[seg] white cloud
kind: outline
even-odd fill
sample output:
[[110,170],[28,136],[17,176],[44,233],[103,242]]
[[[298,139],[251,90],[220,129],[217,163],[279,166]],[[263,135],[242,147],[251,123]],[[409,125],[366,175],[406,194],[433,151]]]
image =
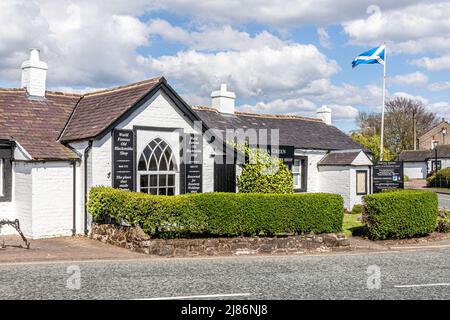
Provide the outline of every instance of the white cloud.
[[321,27],[317,29],[317,33],[319,38],[319,42],[322,47],[327,48],[331,48],[331,44],[330,37],[326,29]]
[[267,47],[238,51],[228,51],[213,53],[207,53],[190,50],[180,52],[173,56],[152,57],[142,58],[140,62],[153,73],[166,75],[170,79],[178,81],[179,85],[185,89],[207,95],[222,82],[226,82],[237,92],[239,96],[245,98],[258,96],[267,98],[274,95],[288,94],[306,86],[312,81],[332,77],[339,69],[338,64],[324,55],[313,45],[290,44],[277,49]]
[[354,44],[369,45],[376,45],[386,41],[388,42],[388,49],[396,53],[414,54],[431,50],[438,52],[447,52],[450,48],[448,41],[450,34],[450,3],[446,1],[426,1],[422,2],[411,2],[410,5],[402,8],[391,9],[380,6],[383,10],[374,12],[367,17],[348,21],[342,23],[344,30],[350,38],[350,43]]
[[436,58],[432,58],[426,57],[419,59],[413,60],[411,63],[414,65],[419,66],[431,71],[450,70],[450,55],[446,55]]
[[442,82],[438,82],[432,83],[428,86],[429,90],[434,91],[450,90],[450,82],[448,81],[444,81]]
[[182,43],[192,49],[199,50],[219,51],[220,50],[240,50],[257,49],[266,47],[275,48],[282,48],[287,43],[267,31],[263,31],[252,37],[249,33],[236,30],[228,25],[218,27],[216,26],[202,25],[199,31],[187,31],[179,27],[171,25],[168,21],[156,19],[149,23],[148,31],[153,35],[157,35],[169,42]]
[[[275,25],[280,27],[304,25],[306,24],[323,25],[335,24],[345,20],[356,19],[366,12],[367,7],[373,4],[373,0],[343,0],[339,1],[329,0],[302,1],[296,0],[287,0],[283,1],[275,0],[223,0],[207,1],[185,0],[153,0],[151,6],[152,10],[165,9],[184,16],[188,15],[192,16],[201,21],[227,23],[243,23],[252,22]],[[383,8],[388,9],[401,8],[413,1],[410,0],[378,0],[376,4]]]
[[413,72],[415,73],[411,73],[402,75],[397,75],[388,79],[388,83],[392,84],[410,86],[415,86],[419,87],[427,85],[429,80],[427,75],[421,72]]

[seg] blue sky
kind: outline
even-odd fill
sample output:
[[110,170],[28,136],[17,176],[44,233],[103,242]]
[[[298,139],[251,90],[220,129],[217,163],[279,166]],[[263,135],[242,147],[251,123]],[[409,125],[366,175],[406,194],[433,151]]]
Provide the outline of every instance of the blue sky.
[[380,109],[381,99],[382,65],[362,65],[353,70],[350,63],[358,54],[388,41],[388,98],[401,95],[420,100],[441,117],[450,117],[450,2],[437,0],[419,1],[401,0],[397,1],[379,0],[375,7],[371,1],[292,0],[280,1],[269,0],[227,1],[218,0],[207,2],[184,0],[147,1],[143,0],[112,1],[62,0],[57,2],[49,0],[7,0],[0,3],[0,87],[16,87],[20,85],[20,63],[27,59],[29,47],[41,48],[41,59],[49,63],[48,89],[68,91],[86,91],[114,86],[163,75],[188,102],[194,105],[209,105],[209,94],[224,81],[236,93],[238,109],[243,111],[314,116],[317,108],[325,104],[333,109],[333,123],[346,132],[355,129],[355,118],[359,111],[376,112]]

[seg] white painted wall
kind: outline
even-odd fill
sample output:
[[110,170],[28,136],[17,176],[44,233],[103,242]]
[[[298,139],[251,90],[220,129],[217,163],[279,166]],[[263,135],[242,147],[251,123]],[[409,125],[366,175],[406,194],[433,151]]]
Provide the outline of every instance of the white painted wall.
[[[448,158],[438,158],[438,161],[441,161],[442,167],[442,169],[450,167],[450,159]],[[430,159],[429,158],[427,165],[428,163],[428,173],[431,173],[432,167],[432,161],[434,161],[434,158]]]
[[307,192],[323,192],[320,182],[318,163],[328,152],[324,150],[317,150],[295,149],[295,156],[307,156],[308,158],[307,186]]
[[32,170],[32,237],[36,238],[58,236],[68,236],[72,234],[73,224],[73,168],[70,162],[46,162],[44,163],[35,163]]
[[319,173],[318,177],[320,192],[328,193],[339,194],[343,197],[344,201],[344,206],[347,210],[351,210],[354,200],[351,195],[352,188],[350,166],[319,166]]
[[427,163],[425,162],[404,162],[404,175],[409,177],[411,179],[425,179],[427,176]]
[[[133,112],[129,118],[116,126],[117,129],[125,129],[132,130],[134,126],[158,127],[167,128],[166,127],[183,129],[185,133],[195,133],[194,124],[185,116],[178,109],[163,92],[158,92],[146,103],[141,107]],[[112,186],[112,174],[111,170],[112,152],[112,148],[111,133],[108,134],[100,140],[94,140],[91,156],[92,164],[88,167],[92,168],[92,181],[88,186],[97,186],[101,185],[108,186]],[[203,144],[203,192],[212,192],[214,187],[213,180],[214,160],[211,156],[214,152],[211,146],[204,139]],[[162,129],[161,131],[153,131],[153,136],[162,136],[168,133]],[[145,144],[140,137],[139,131],[137,137],[139,144]],[[177,164],[180,164],[179,154],[177,154]],[[138,151],[136,162],[140,159]],[[149,135],[147,144],[152,138]],[[140,134],[144,134],[143,130]]]

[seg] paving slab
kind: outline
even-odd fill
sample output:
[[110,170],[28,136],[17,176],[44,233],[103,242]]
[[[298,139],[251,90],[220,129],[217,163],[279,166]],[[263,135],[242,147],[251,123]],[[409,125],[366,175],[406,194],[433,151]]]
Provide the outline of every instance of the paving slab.
[[106,244],[84,237],[64,237],[30,240],[31,244],[29,249],[23,248],[24,243],[20,237],[12,236],[0,236],[0,247],[4,241],[5,247],[0,249],[0,263],[15,263],[45,261],[70,261],[89,260],[140,259],[148,259],[148,256],[141,254],[122,248]]

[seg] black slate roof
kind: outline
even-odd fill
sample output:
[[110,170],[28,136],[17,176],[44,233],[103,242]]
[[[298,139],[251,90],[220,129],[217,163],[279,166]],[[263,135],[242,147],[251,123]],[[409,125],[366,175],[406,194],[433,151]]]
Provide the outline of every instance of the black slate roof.
[[327,154],[318,164],[321,165],[351,165],[361,151],[362,150],[354,150],[356,151],[342,152],[332,152]]
[[215,109],[207,107],[193,107],[193,109],[209,128],[222,130],[229,129],[279,129],[280,145],[293,146],[300,149],[339,150],[347,150],[362,149],[366,151],[362,146],[355,142],[346,134],[335,127],[324,123],[318,119],[308,118],[296,116],[282,115],[269,115],[238,112],[234,114],[226,114],[220,113]]
[[[401,152],[398,158],[399,161],[410,162],[422,162],[426,161],[435,157],[435,150],[406,150]],[[437,147],[437,154],[438,158],[450,158],[450,145],[441,145]]]

